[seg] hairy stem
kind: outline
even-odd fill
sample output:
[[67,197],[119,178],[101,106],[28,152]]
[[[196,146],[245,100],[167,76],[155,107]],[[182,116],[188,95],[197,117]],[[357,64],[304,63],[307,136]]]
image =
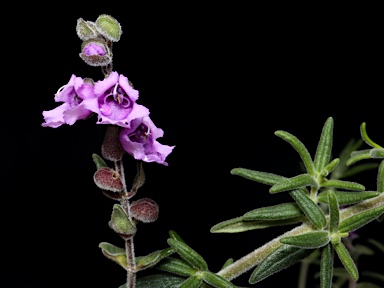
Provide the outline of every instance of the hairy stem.
[[[313,230],[313,226],[308,223],[304,223],[277,237],[258,248],[234,262],[233,263],[217,273],[219,275],[229,280],[232,280],[248,271],[254,267],[258,264],[267,256],[273,251],[281,245],[280,240],[282,237],[298,235],[309,231]],[[384,206],[384,193],[381,193],[379,196],[363,201],[358,204],[341,210],[340,213],[340,221],[366,210],[379,207]]]

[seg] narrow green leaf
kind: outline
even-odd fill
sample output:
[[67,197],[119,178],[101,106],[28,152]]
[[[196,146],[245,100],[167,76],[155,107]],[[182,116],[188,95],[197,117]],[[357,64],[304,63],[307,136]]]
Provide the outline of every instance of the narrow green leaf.
[[212,286],[216,288],[236,288],[236,286],[229,281],[222,277],[216,274],[209,271],[202,271],[201,274],[203,281]]
[[276,220],[287,219],[297,217],[303,215],[303,213],[299,206],[294,202],[289,203],[285,203],[272,206],[259,208],[248,212],[243,215],[243,221],[262,220]]
[[224,269],[233,263],[233,258],[229,258],[223,265],[221,269],[222,271]]
[[176,251],[172,248],[169,247],[162,250],[155,251],[145,256],[136,257],[136,268],[139,270],[143,270],[154,266],[158,263],[163,259],[174,253]]
[[347,160],[346,165],[349,166],[361,160],[367,159],[371,159],[370,150],[364,150],[363,153],[357,153],[355,152],[351,153],[351,157]]
[[180,288],[198,288],[202,286],[203,280],[196,275],[192,275],[183,282],[179,287]]
[[261,281],[270,276],[300,261],[310,255],[314,251],[311,249],[303,249],[299,248],[289,245],[282,245],[276,249],[263,260],[255,269],[252,273],[249,280],[249,284],[254,284]]
[[184,243],[186,242],[181,238],[179,234],[172,230],[169,231],[169,236],[173,239],[177,240],[181,242],[185,242]]
[[237,175],[256,182],[268,185],[273,185],[278,182],[284,179],[285,177],[270,173],[257,171],[252,170],[243,168],[234,168],[229,172],[233,175]]
[[328,244],[330,240],[329,232],[327,231],[311,231],[306,233],[298,235],[292,236],[282,237],[280,240],[281,243],[291,245],[300,248],[309,249],[313,249],[323,247],[323,246]]
[[358,271],[356,266],[354,262],[347,249],[342,242],[340,242],[333,245],[333,246],[340,260],[345,268],[355,281],[357,281],[359,277]]
[[108,166],[104,160],[98,155],[94,153],[93,155],[92,153],[92,158],[96,166],[96,170],[97,170],[104,167],[108,167]]
[[333,269],[335,268],[333,267],[334,261],[334,251],[332,246],[331,243],[329,243],[321,249],[320,271],[320,288],[332,288]]
[[115,262],[125,269],[127,269],[126,253],[124,249],[116,246],[107,242],[101,242],[98,247],[102,249],[101,250],[104,256],[109,259]]
[[362,138],[365,142],[365,143],[374,148],[382,148],[382,147],[371,140],[367,133],[366,128],[366,124],[367,123],[363,122],[360,127],[360,133]]
[[334,122],[332,117],[329,117],[326,121],[323,127],[320,139],[317,148],[314,161],[315,169],[320,172],[324,169],[324,168],[329,162],[331,154],[333,138],[333,130]]
[[381,161],[381,163],[378,170],[377,183],[377,191],[381,193],[384,192],[384,161]]
[[289,143],[299,154],[302,160],[308,174],[315,176],[315,167],[311,157],[307,149],[301,141],[295,136],[287,132],[279,130],[275,132],[275,135],[281,138]]
[[374,148],[370,150],[370,154],[371,158],[378,159],[383,159],[384,157],[384,148]]
[[273,185],[269,190],[270,193],[276,193],[295,189],[307,186],[311,186],[315,187],[319,186],[315,178],[309,174],[302,174],[289,178],[287,178]]
[[207,270],[208,268],[207,264],[203,257],[194,250],[189,246],[183,242],[179,241],[175,239],[169,238],[167,241],[170,246],[176,250],[176,251],[180,256],[182,258],[188,262],[194,267],[203,270]]
[[299,217],[281,220],[266,220],[244,221],[242,218],[244,217],[238,217],[229,220],[223,221],[213,226],[210,230],[211,233],[237,233],[252,230],[262,229],[279,226],[283,226],[295,224],[305,221],[305,217]]
[[174,274],[182,276],[189,276],[194,275],[197,271],[198,270],[194,268],[189,265],[189,263],[182,259],[172,257],[168,256],[170,257],[165,258],[161,261],[155,266],[156,269]]
[[358,183],[354,182],[339,180],[335,179],[331,179],[323,182],[321,182],[321,187],[330,188],[336,188],[354,191],[364,191],[365,189],[366,188],[362,185]]
[[326,219],[324,214],[320,207],[314,202],[310,199],[304,191],[300,190],[294,190],[290,192],[290,194],[310,221],[311,221],[314,226],[319,229],[323,229],[326,225]]
[[[333,193],[336,197],[339,205],[345,205],[354,204],[362,201],[368,199],[369,199],[377,196],[381,194],[379,192],[371,191],[354,192],[338,191],[333,191]],[[328,196],[330,190],[326,190],[318,194],[317,201],[328,204],[329,203]]]
[[133,225],[128,216],[122,207],[118,204],[114,204],[111,219],[109,222],[109,227],[115,231],[117,233],[121,235],[129,237],[135,234],[136,232],[136,226]]
[[335,233],[338,231],[339,223],[339,204],[337,200],[337,198],[332,190],[329,190],[328,194],[329,208],[329,219],[330,225],[329,223],[330,229],[330,233]]
[[358,229],[370,222],[374,220],[384,213],[384,206],[380,206],[375,208],[369,209],[345,219],[340,223],[339,228],[339,232],[341,233],[353,231]]
[[[185,281],[185,278],[182,277],[169,274],[157,274],[153,275],[150,275],[142,277],[138,277],[136,283],[136,288],[150,288],[154,287],[159,288],[177,288],[179,287],[181,283]],[[121,288],[126,288],[125,284],[121,286],[119,287]]]
[[336,158],[333,160],[321,170],[321,175],[324,177],[328,176],[332,171],[336,168],[340,161],[339,158]]

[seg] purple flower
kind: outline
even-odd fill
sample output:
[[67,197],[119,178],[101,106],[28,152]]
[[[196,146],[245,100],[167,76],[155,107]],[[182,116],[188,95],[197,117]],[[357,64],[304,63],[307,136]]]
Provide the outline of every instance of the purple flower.
[[88,81],[74,75],[72,75],[68,83],[59,89],[54,98],[55,102],[64,102],[60,106],[48,111],[43,111],[44,122],[41,126],[56,128],[64,124],[73,125],[77,120],[87,118],[92,112],[85,105],[88,100],[96,97],[93,92],[94,88],[93,83],[90,79]]
[[165,159],[172,151],[175,146],[169,146],[160,144],[156,139],[162,137],[164,133],[162,129],[156,127],[152,121],[148,116],[135,119],[131,122],[131,127],[122,129],[120,133],[120,142],[123,148],[128,154],[132,155],[135,159],[140,160],[147,162],[156,162],[163,165],[168,166],[168,165],[165,161]]
[[104,56],[106,53],[105,48],[100,45],[98,45],[95,43],[90,42],[83,50],[83,52],[86,56],[99,55]]
[[108,124],[117,125],[122,127],[129,128],[130,124],[133,119],[143,117],[149,115],[149,110],[145,106],[137,104],[136,101],[138,98],[138,91],[133,88],[129,83],[127,77],[120,75],[116,72],[112,72],[108,77],[101,81],[95,83],[94,91],[97,97],[97,98],[87,104],[87,108],[98,114],[98,124]]

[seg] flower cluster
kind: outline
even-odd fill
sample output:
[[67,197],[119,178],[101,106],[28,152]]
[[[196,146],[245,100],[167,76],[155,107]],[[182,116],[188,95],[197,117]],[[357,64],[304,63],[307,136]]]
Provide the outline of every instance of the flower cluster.
[[123,150],[135,158],[146,162],[156,162],[160,164],[167,165],[165,159],[172,151],[175,146],[169,146],[160,144],[156,139],[162,137],[164,133],[162,129],[156,127],[149,116],[150,113],[148,108],[137,103],[139,96],[138,91],[133,88],[127,77],[114,71],[105,79],[95,82],[91,79],[72,76],[67,84],[60,88],[55,95],[55,102],[63,102],[57,107],[48,111],[43,111],[43,116],[45,121],[41,126],[55,128],[65,124],[72,125],[78,120],[87,118],[93,114],[97,115],[97,124],[104,124],[117,125],[120,129],[119,137]]

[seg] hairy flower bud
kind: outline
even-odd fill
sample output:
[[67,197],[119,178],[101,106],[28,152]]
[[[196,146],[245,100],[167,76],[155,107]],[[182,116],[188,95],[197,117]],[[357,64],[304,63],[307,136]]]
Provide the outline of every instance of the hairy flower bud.
[[81,18],[80,17],[77,21],[76,30],[78,36],[81,40],[85,41],[91,38],[96,38],[98,34],[95,23],[90,21],[85,21]]
[[142,222],[147,223],[154,222],[158,217],[159,211],[159,207],[157,203],[151,199],[149,198],[143,198],[132,202],[131,205],[130,210],[132,217]]
[[99,16],[95,22],[97,31],[106,38],[114,42],[120,41],[119,40],[122,33],[122,32],[120,24],[116,19],[109,15],[103,14]]
[[116,125],[108,125],[107,129],[102,146],[102,156],[106,159],[112,161],[118,161],[122,159],[124,152],[120,144],[119,137],[119,127]]
[[83,42],[81,46],[81,52],[79,55],[88,65],[93,66],[105,66],[111,63],[112,59],[112,54],[104,40],[95,38],[91,38]]

